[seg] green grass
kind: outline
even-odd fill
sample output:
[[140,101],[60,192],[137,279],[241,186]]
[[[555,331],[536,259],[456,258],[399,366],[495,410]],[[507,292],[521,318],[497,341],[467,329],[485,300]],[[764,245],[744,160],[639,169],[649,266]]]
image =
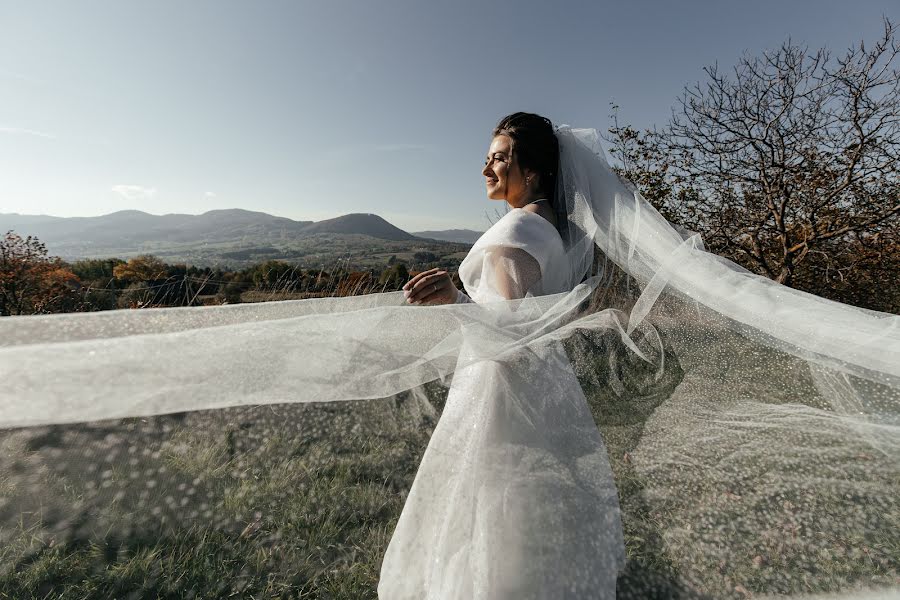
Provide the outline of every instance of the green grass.
[[[39,472],[1,480],[2,490],[18,501],[12,508],[6,495],[4,516],[16,516],[18,521],[4,524],[0,554],[0,598],[174,598],[243,597],[266,598],[374,598],[378,567],[429,435],[428,423],[411,421],[403,401],[388,399],[379,402],[244,408],[134,420],[104,428],[53,427],[7,433],[5,449],[19,448],[19,456],[3,465],[13,472],[26,462],[44,464]],[[85,452],[84,460],[52,464],[60,449]],[[133,479],[119,468],[128,465],[141,476]],[[105,462],[115,448],[115,467]],[[26,509],[45,501],[41,512]],[[35,451],[25,451],[28,436]]]
[[[426,386],[427,411],[409,394],[377,401],[247,407],[121,421],[12,431],[0,433],[0,598],[249,598],[375,599],[380,563],[447,392],[437,382]],[[808,431],[744,430],[740,418],[749,402],[760,398],[752,386],[760,381],[724,358],[756,352],[751,363],[769,373],[789,359],[732,335],[702,342],[703,353],[680,349],[667,355],[667,369],[658,375],[609,336],[572,337],[566,344],[606,442],[622,505],[628,563],[619,581],[619,598],[720,597],[838,591],[861,585],[900,585],[900,516],[896,463],[866,453],[864,441],[850,443],[825,421]],[[795,383],[764,399],[774,407],[798,407],[774,416],[772,422],[823,402],[811,389]],[[786,451],[797,452],[797,465],[815,465],[815,473],[792,473]]]

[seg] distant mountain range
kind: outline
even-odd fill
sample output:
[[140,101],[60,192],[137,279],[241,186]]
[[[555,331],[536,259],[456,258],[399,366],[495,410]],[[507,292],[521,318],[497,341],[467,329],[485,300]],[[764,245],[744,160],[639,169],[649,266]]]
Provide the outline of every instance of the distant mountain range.
[[124,258],[143,253],[152,253],[171,259],[185,260],[195,264],[215,262],[222,257],[245,256],[252,261],[254,254],[291,257],[318,255],[317,249],[342,247],[353,253],[367,245],[386,249],[425,246],[435,241],[471,245],[482,233],[468,230],[431,231],[408,233],[375,214],[353,213],[321,221],[298,221],[265,213],[240,209],[211,210],[200,215],[178,214],[154,215],[136,210],[125,210],[94,217],[61,217],[0,213],[0,234],[12,230],[24,237],[32,234],[46,244],[50,254],[69,260],[114,256]]
[[474,244],[484,232],[465,229],[450,229],[452,230],[428,231],[421,231],[412,233],[417,237],[434,239],[451,242],[470,244]]

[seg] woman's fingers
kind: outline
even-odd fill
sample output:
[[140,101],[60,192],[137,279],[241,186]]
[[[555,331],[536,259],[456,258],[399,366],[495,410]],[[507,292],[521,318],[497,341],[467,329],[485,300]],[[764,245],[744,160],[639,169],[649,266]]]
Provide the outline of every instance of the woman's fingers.
[[408,281],[402,288],[404,291],[409,290],[417,283],[422,279],[440,270],[439,268],[434,268],[429,270],[422,272],[418,274]]
[[433,269],[417,276],[411,280],[404,288],[404,292],[409,303],[415,303],[426,302],[440,298],[441,293],[447,288],[447,283],[451,281],[448,273],[439,269]]
[[410,293],[416,293],[425,288],[440,280],[441,278],[446,272],[443,272],[438,269],[434,269],[419,274],[408,283],[404,290]]
[[439,274],[432,274],[417,281],[410,289],[407,293],[407,297],[410,302],[417,302],[434,293],[439,289],[441,284]]
[[416,304],[440,304],[443,293],[443,288],[436,284],[436,290],[431,285],[423,291],[423,293],[418,296],[415,301]]

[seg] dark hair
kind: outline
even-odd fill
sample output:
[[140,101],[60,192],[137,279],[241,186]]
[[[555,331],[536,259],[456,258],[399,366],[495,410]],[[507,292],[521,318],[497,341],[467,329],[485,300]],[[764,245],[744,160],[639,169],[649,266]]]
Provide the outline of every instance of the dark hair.
[[532,113],[516,112],[501,119],[493,131],[492,136],[507,135],[512,141],[513,153],[520,168],[533,170],[538,174],[540,185],[539,192],[553,203],[555,199],[557,172],[559,161],[559,146],[552,123],[549,119]]

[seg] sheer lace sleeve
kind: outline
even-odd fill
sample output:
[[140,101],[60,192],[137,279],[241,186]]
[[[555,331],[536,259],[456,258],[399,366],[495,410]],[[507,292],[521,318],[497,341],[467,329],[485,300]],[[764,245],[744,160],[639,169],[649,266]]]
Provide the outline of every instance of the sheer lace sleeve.
[[468,295],[461,291],[462,290],[457,289],[457,298],[455,303],[475,303]]
[[[472,301],[480,303],[524,298],[528,295],[537,296],[557,290],[560,286],[554,283],[554,277],[561,268],[553,269],[551,265],[565,263],[565,253],[555,227],[540,216],[517,208],[508,213],[480,238],[460,265],[459,276]],[[458,295],[457,303],[467,301],[462,295]]]
[[517,299],[524,298],[529,291],[533,292],[536,284],[541,280],[541,269],[537,259],[522,248],[502,246],[491,246],[485,250],[481,284],[488,289],[479,291],[497,300],[506,299]]
[[[524,298],[529,291],[534,291],[535,285],[541,278],[541,269],[537,260],[525,250],[519,248],[500,246],[492,246],[484,249],[480,285],[478,291],[479,298],[490,300],[513,299]],[[456,303],[475,303],[472,299],[462,291],[457,290],[457,296]]]

